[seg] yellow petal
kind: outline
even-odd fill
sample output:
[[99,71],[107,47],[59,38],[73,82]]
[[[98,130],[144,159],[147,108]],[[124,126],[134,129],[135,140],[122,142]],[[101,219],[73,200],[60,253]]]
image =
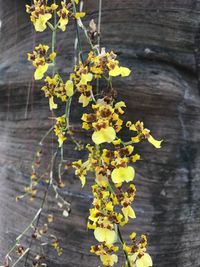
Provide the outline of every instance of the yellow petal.
[[43,32],[46,28],[47,27],[46,24],[49,19],[51,19],[52,15],[50,14],[46,14],[42,15],[40,14],[38,18],[35,20],[34,25],[36,31]]
[[59,148],[60,147],[62,147],[63,143],[67,138],[62,134],[61,133],[58,137]]
[[120,73],[122,77],[125,77],[130,75],[131,71],[129,68],[124,67],[120,67],[120,72],[122,73]]
[[77,5],[79,2],[79,0],[74,0]]
[[58,104],[54,103],[54,99],[53,96],[49,98],[49,104],[50,110],[57,109],[57,105]]
[[143,261],[143,266],[145,267],[149,267],[153,266],[153,263],[151,258],[149,254],[147,253],[146,253],[142,256],[141,260]]
[[106,229],[98,227],[97,227],[94,232],[94,235],[97,241],[102,242],[106,241],[105,240],[105,231],[104,230]]
[[111,255],[107,254],[103,254],[99,256],[101,257],[100,258],[104,266],[112,266],[116,263],[118,262],[118,256],[114,254]]
[[134,163],[142,158],[140,156],[139,154],[136,154],[132,156],[131,159],[133,163]]
[[68,80],[65,85],[65,89],[68,97],[71,97],[74,93],[74,86],[72,81],[70,80]]
[[82,187],[84,187],[86,182],[86,177],[82,175],[82,176],[79,177],[81,182]]
[[81,76],[81,80],[79,84],[80,85],[87,85],[87,83],[91,81],[93,78],[93,77],[92,73],[88,73],[86,74],[82,74]]
[[54,52],[52,52],[49,57],[50,60],[53,61],[54,61],[55,57],[56,57],[56,53]]
[[126,221],[127,219],[128,221],[128,217],[133,218],[133,219],[136,218],[135,212],[134,211],[130,205],[126,207],[124,207],[123,206],[122,211],[124,215]]
[[76,12],[75,17],[77,19],[84,17],[86,14],[85,12]]
[[54,12],[58,7],[58,5],[54,3],[51,5],[51,8]]
[[46,63],[43,65],[41,65],[36,68],[34,75],[35,80],[39,80],[43,78],[44,74],[47,70],[48,68],[48,64]]
[[121,70],[119,66],[115,66],[115,68],[109,71],[109,76],[111,76],[115,77],[120,75],[121,74]]
[[79,98],[79,103],[82,103],[83,107],[85,107],[89,104],[91,97],[90,96],[88,97],[82,94],[81,94]]
[[102,242],[106,242],[106,244],[114,244],[112,243],[116,242],[117,236],[116,237],[116,232],[114,230],[110,230],[106,228],[97,227],[94,232],[94,235],[97,240],[97,241]]
[[121,102],[117,102],[115,105],[115,109],[121,108],[122,107],[126,107],[126,105],[124,101],[119,101]]
[[136,263],[136,267],[145,267],[143,264],[143,262],[140,257],[139,259],[137,259]]
[[133,131],[137,131],[137,130],[134,124],[132,124],[129,128],[129,130]]
[[67,30],[66,29],[66,25],[67,25],[69,20],[67,16],[65,19],[60,18],[59,23],[58,29],[59,28],[63,31]]
[[135,239],[136,235],[135,231],[134,233],[133,231],[130,235],[130,239],[133,239],[131,240]]
[[136,137],[132,137],[131,140],[133,143],[139,143],[141,141],[139,137],[140,136],[134,136]]
[[150,135],[148,138],[148,140],[153,146],[157,148],[161,148],[162,139],[161,141],[159,141],[155,139]]
[[127,167],[120,167],[113,170],[111,176],[113,182],[116,183],[120,183],[125,181],[128,182],[132,181],[135,175],[135,171],[133,167],[129,166]]
[[117,240],[116,232],[113,230],[106,229],[105,236],[105,240],[106,244],[112,244],[116,242]]
[[101,130],[97,131],[94,132],[92,136],[92,139],[94,143],[98,145],[106,142],[109,143],[111,143],[116,137],[116,133],[113,127],[108,127],[106,128],[102,128]]

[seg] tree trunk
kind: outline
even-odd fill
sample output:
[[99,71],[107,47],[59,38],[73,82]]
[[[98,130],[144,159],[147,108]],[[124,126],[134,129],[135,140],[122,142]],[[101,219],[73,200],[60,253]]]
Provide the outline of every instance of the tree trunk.
[[[114,84],[120,99],[125,100],[127,107],[127,119],[134,121],[142,120],[156,138],[164,140],[162,149],[156,150],[149,144],[145,144],[135,149],[142,154],[142,160],[137,166],[137,174],[135,180],[137,191],[135,206],[137,217],[122,233],[126,236],[132,231],[149,234],[149,251],[153,258],[155,267],[200,267],[199,251],[200,247],[200,193],[200,102],[198,84],[200,80],[200,1],[193,0],[103,0],[102,21],[102,45],[108,50],[115,50],[123,64],[132,69],[132,75],[126,79],[118,79]],[[33,218],[41,201],[41,194],[34,203],[26,200],[16,203],[14,198],[23,192],[23,187],[27,186],[32,162],[40,140],[52,123],[47,101],[40,90],[40,84],[33,81],[33,69],[27,61],[27,52],[32,51],[36,43],[51,43],[50,32],[35,33],[23,6],[30,1],[18,0],[0,0],[0,160],[0,254],[3,258],[14,240]],[[78,179],[71,172],[64,178],[67,186],[61,194],[71,203],[72,212],[68,218],[63,217],[52,196],[49,199],[49,203],[45,209],[47,213],[56,212],[56,220],[50,231],[58,237],[64,250],[62,255],[59,259],[51,248],[46,249],[48,266],[53,267],[98,266],[97,257],[89,253],[90,244],[95,243],[92,233],[86,230],[88,211],[91,204],[90,183],[82,190]],[[73,64],[73,52],[75,32],[73,23],[70,23],[66,32],[58,34],[57,48],[59,60],[63,63],[58,68],[67,78]],[[85,8],[88,14],[86,24],[93,18],[97,20],[98,12],[98,1],[85,1]],[[72,107],[72,116],[76,126],[80,125],[80,111],[75,103]],[[52,147],[52,140],[48,137],[43,151],[46,162]],[[65,152],[65,157],[71,159],[78,158],[71,145]],[[44,214],[41,221],[45,221]]]

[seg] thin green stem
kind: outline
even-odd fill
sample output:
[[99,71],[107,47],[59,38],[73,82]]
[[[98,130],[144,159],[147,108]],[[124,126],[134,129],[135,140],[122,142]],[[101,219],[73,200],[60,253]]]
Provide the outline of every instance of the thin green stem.
[[70,118],[70,110],[72,99],[72,97],[69,97],[66,102],[65,112],[66,122],[66,129],[65,130],[69,129],[70,125],[69,116]]
[[100,51],[101,50],[100,47],[101,33],[101,24],[102,10],[102,0],[99,0],[99,9],[98,20],[98,24],[97,28],[98,36],[97,42],[99,50]]
[[[52,53],[55,52],[56,40],[56,36],[57,26],[56,28],[57,22],[56,11],[54,11],[54,26],[52,32]],[[56,69],[56,58],[54,58],[53,63],[53,76],[55,75]]]
[[45,134],[42,138],[40,142],[39,143],[40,146],[42,146],[44,141],[49,134],[50,134],[54,127],[54,124]]
[[127,252],[123,249],[124,242],[119,228],[119,225],[117,225],[117,232],[119,239],[120,243],[121,243],[124,254],[126,259],[127,265],[127,267],[131,267],[131,266],[128,256]]
[[[78,59],[82,61],[80,62],[83,62],[82,47],[80,38],[80,34],[78,26],[77,20],[75,20],[76,35],[77,36],[78,48],[78,52],[79,50],[78,55]],[[74,12],[76,12],[75,9]],[[74,10],[74,7],[73,8]]]
[[[96,50],[95,49],[89,36],[87,30],[83,24],[81,19],[79,19],[81,18],[77,19],[77,25],[82,29],[87,40],[92,50]],[[71,1],[73,5],[73,10],[75,14],[77,12],[76,8],[76,4],[75,4],[74,0]]]

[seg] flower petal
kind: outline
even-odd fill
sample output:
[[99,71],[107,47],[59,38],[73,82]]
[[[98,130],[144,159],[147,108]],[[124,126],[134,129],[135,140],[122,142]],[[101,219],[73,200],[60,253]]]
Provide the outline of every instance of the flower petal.
[[145,267],[149,267],[153,266],[153,263],[151,258],[149,254],[147,253],[145,253],[142,258],[141,258],[143,262],[143,266]]
[[116,137],[116,133],[113,127],[106,127],[108,128],[103,128],[98,131],[95,131],[92,136],[92,139],[94,143],[98,145],[106,142],[109,143],[111,143]]
[[52,95],[49,99],[49,106],[50,110],[57,109],[57,105],[58,104],[54,103],[54,99]]
[[79,103],[82,103],[83,107],[85,107],[89,104],[91,97],[91,96],[88,97],[83,94],[81,94],[79,98]]
[[125,181],[128,182],[132,181],[135,175],[135,171],[133,167],[129,166],[127,167],[120,167],[113,170],[111,176],[113,182],[116,183],[120,183]]
[[36,31],[43,32],[47,27],[46,25],[47,21],[51,19],[52,15],[50,14],[43,14],[45,15],[40,14],[38,18],[35,20],[34,25]]
[[157,148],[161,148],[162,139],[161,141],[159,141],[155,139],[150,135],[148,138],[148,140],[153,146]]
[[115,77],[120,75],[121,74],[121,70],[119,66],[115,66],[115,68],[109,71],[109,76],[111,76]]
[[131,71],[129,68],[125,67],[120,67],[120,73],[122,77],[125,77],[130,75]]
[[102,242],[106,241],[105,240],[105,229],[100,227],[97,227],[94,231],[94,235],[97,241]]
[[46,63],[43,65],[41,65],[36,68],[34,75],[35,80],[41,80],[43,78],[44,74],[47,70],[48,68],[48,64]]

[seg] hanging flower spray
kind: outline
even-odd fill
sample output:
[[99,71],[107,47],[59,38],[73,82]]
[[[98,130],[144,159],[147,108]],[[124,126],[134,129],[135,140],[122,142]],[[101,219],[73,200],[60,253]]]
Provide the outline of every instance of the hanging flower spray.
[[[52,43],[51,48],[45,44],[38,44],[32,53],[28,53],[28,59],[35,69],[34,76],[35,80],[43,80],[42,90],[49,103],[49,109],[62,111],[63,105],[57,103],[65,103],[65,108],[62,115],[54,118],[55,122],[53,126],[43,138],[42,143],[47,135],[53,130],[62,154],[63,148],[69,142],[76,142],[78,149],[86,149],[88,157],[85,161],[81,159],[66,164],[66,168],[74,168],[83,188],[87,180],[87,176],[92,174],[93,180],[92,190],[93,200],[88,219],[87,228],[92,230],[98,244],[91,246],[91,253],[98,255],[103,266],[112,266],[118,263],[117,251],[121,249],[125,256],[124,267],[149,267],[153,265],[150,255],[146,252],[147,240],[145,234],[138,238],[135,232],[130,233],[130,241],[127,245],[123,240],[120,229],[136,216],[133,206],[136,190],[134,183],[135,171],[134,166],[141,156],[134,151],[134,144],[147,140],[156,148],[161,148],[161,141],[157,141],[151,134],[150,130],[146,129],[142,121],[133,122],[124,120],[126,105],[124,101],[116,101],[116,91],[113,87],[115,76],[124,79],[131,74],[131,70],[120,64],[116,54],[112,51],[107,51],[99,46],[100,36],[100,25],[96,26],[94,20],[91,21],[88,29],[82,24],[82,18],[86,15],[83,11],[77,12],[79,0],[63,1],[49,5],[47,0],[34,0],[32,5],[25,5],[36,32],[42,32],[48,28],[52,31]],[[56,31],[66,31],[69,20],[75,20],[78,44],[78,59],[72,71],[68,77],[61,77],[57,70],[56,63]],[[90,142],[83,146],[76,137],[70,124],[70,111],[71,103],[74,99],[74,95],[78,95],[78,102],[85,110],[81,117],[82,127],[90,136]],[[34,198],[37,192],[37,164],[35,163],[32,168],[31,185],[25,190]],[[79,30],[83,31],[91,51],[83,58],[83,52],[81,48]],[[51,186],[58,193],[54,180],[52,168],[50,168],[50,178],[46,179],[47,188],[46,195]],[[69,205],[60,195],[60,204],[63,208],[63,215],[68,217]],[[6,257],[7,264],[9,264],[10,254],[14,249],[19,248],[19,241],[23,235],[20,235]],[[62,250],[56,237],[51,244],[61,256]],[[121,139],[121,132],[126,127],[129,133],[127,140]],[[100,90],[99,80],[104,80],[107,85],[107,90]],[[30,247],[26,250],[21,248],[21,254],[17,262],[29,252]],[[42,210],[42,206],[31,223],[30,226],[38,219]],[[36,156],[36,162],[40,162],[41,156],[39,151]],[[48,223],[53,222],[53,215],[48,215]],[[60,173],[59,187],[64,186]],[[51,167],[54,163],[56,153],[53,154]],[[41,234],[45,229],[39,231],[35,234]],[[48,75],[51,69],[53,74]],[[37,263],[42,259],[38,259]]]

